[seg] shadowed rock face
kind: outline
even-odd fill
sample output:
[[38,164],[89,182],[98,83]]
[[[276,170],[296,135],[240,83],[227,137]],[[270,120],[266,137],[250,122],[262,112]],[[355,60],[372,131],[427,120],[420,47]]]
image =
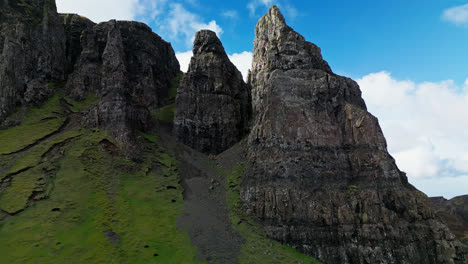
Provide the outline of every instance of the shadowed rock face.
[[66,38],[66,74],[72,73],[74,69],[74,66],[80,55],[82,51],[81,43],[81,39],[82,33],[86,30],[91,30],[96,25],[92,21],[86,18],[76,14],[60,14],[60,18],[65,30]]
[[17,105],[24,104],[38,105],[50,96],[51,91],[47,86],[47,82],[64,79],[64,69],[65,35],[56,10],[55,2],[51,0],[25,0],[23,1],[0,1],[0,119],[0,123],[14,110]]
[[[149,110],[158,108],[163,97],[167,97],[171,82],[179,72],[179,65],[171,45],[152,32],[150,28],[141,23],[125,21],[111,21],[91,26],[87,22],[75,18],[64,19],[67,30],[69,52],[67,52],[69,62],[77,61],[73,67],[73,72],[68,79],[67,88],[71,97],[78,100],[84,99],[89,92],[101,97],[99,104],[90,110],[83,120],[86,126],[107,128],[120,142],[125,143],[129,140],[133,129],[147,130],[151,123]],[[76,51],[76,41],[79,29],[83,30],[80,37],[81,49]],[[69,25],[77,20],[75,24]]]
[[227,149],[239,141],[248,131],[248,124],[251,111],[251,105],[250,88],[244,82],[241,74],[229,60],[220,41],[213,31],[203,30],[196,34],[193,51],[194,55],[191,60],[190,66],[179,87],[176,102],[174,126],[174,131],[181,142],[199,151],[206,153],[217,154]]
[[248,213],[263,220],[267,234],[272,238],[293,246],[328,263],[467,263],[466,247],[457,241],[446,225],[436,220],[425,195],[408,183],[406,175],[398,169],[393,158],[387,152],[386,141],[376,118],[367,112],[359,87],[353,80],[333,74],[327,63],[322,59],[319,48],[288,27],[278,8],[272,7],[267,15],[261,18],[255,30],[254,57],[250,79],[254,113],[252,130],[249,139],[249,152],[247,169],[243,179],[241,197]]
[[436,215],[442,219],[450,228],[455,235],[459,238],[468,243],[468,195],[461,196],[455,197],[449,200],[442,197],[430,197],[433,209],[436,211]]

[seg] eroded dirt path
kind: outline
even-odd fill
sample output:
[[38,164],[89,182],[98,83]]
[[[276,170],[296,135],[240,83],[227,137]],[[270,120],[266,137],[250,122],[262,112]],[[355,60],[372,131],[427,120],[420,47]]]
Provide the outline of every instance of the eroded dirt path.
[[172,153],[178,160],[180,164],[180,171],[181,183],[184,188],[184,212],[179,218],[177,222],[177,226],[188,233],[191,239],[192,244],[198,248],[198,252],[199,260],[211,263],[238,263],[238,256],[244,240],[237,231],[233,230],[229,217],[229,212],[227,206],[225,186],[226,176],[221,173],[216,172],[216,162],[215,158],[211,159],[206,155],[195,151],[177,142],[170,134],[170,128],[166,127],[161,134],[161,141]]

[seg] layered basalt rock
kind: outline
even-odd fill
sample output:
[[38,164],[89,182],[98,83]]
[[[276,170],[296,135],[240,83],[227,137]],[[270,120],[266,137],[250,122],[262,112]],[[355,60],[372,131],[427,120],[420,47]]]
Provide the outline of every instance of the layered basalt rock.
[[125,21],[111,21],[95,25],[90,27],[88,22],[81,22],[76,28],[83,28],[80,38],[81,50],[77,52],[75,48],[78,34],[72,27],[67,27],[68,20],[64,19],[68,35],[69,61],[73,62],[74,58],[78,57],[73,67],[73,72],[70,76],[66,86],[71,98],[78,100],[84,99],[91,92],[101,98],[99,104],[90,110],[83,120],[86,125],[92,127],[101,127],[110,130],[117,139],[124,143],[128,142],[134,129],[146,130],[151,124],[150,110],[158,109],[163,98],[168,96],[169,89],[172,81],[179,72],[179,65],[171,45],[152,32],[150,28],[142,23]]
[[[56,10],[55,2],[51,0],[24,0],[20,1],[0,1],[0,119],[1,123],[18,105],[27,104],[39,105],[44,98],[48,98],[50,92],[44,84],[64,78],[64,71],[65,35]],[[46,88],[37,90],[39,86]],[[38,94],[41,96],[30,96]]]
[[249,86],[245,84],[239,71],[230,61],[220,41],[213,31],[203,30],[196,34],[193,50],[193,54],[188,71],[181,82],[177,93],[174,126],[174,131],[179,140],[185,144],[201,152],[213,154],[217,154],[227,149],[239,141],[242,137],[248,133],[248,127],[251,110],[251,99]]
[[426,196],[408,183],[406,175],[398,169],[393,158],[388,154],[386,142],[377,119],[368,112],[357,83],[350,79],[335,75],[321,55],[320,49],[287,26],[283,17],[277,7],[272,7],[267,15],[261,18],[255,29],[254,56],[250,80],[254,113],[252,130],[249,139],[248,162],[241,189],[241,198],[248,213],[262,219],[268,236],[295,247],[329,264],[340,263],[467,263],[466,247],[457,241],[446,225],[436,220]]

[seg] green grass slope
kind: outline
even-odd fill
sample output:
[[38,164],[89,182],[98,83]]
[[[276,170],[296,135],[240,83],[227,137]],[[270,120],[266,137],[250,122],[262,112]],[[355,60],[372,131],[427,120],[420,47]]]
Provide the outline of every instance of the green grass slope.
[[[120,153],[110,136],[105,131],[66,128],[62,131],[42,119],[53,117],[55,121],[68,118],[56,95],[40,108],[29,110],[21,125],[0,132],[0,142],[9,142],[9,146],[2,145],[0,177],[0,249],[1,263],[196,263],[196,251],[185,232],[176,230],[176,219],[182,212],[182,189],[177,171],[177,161],[155,143],[148,140],[143,155],[138,163],[128,159]],[[87,102],[75,102],[66,100],[75,113],[86,107]],[[24,140],[17,139],[19,132]],[[48,131],[37,136],[38,131]],[[56,133],[49,137],[44,137],[52,133]],[[92,98],[89,103],[96,102]]]
[[[198,263],[197,250],[191,243],[187,232],[176,228],[176,220],[183,212],[183,189],[180,184],[179,161],[170,155],[173,151],[162,147],[156,134],[142,134],[140,145],[145,147],[137,162],[123,155],[111,136],[102,130],[81,128],[76,122],[80,117],[80,113],[98,102],[97,98],[90,94],[85,101],[75,102],[58,93],[40,107],[15,114],[22,119],[21,125],[0,132],[0,263],[133,263]],[[244,215],[240,205],[239,185],[245,164],[241,164],[228,173],[226,188],[231,220],[234,228],[246,239],[238,259],[240,263],[318,263],[313,259],[267,238],[260,224]],[[172,116],[173,103],[161,110],[157,119],[169,122]]]

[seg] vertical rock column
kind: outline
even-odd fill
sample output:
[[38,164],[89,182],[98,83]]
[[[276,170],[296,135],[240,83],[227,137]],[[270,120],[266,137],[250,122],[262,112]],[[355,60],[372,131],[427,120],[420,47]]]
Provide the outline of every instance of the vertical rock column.
[[188,71],[181,82],[177,93],[174,126],[174,131],[179,140],[185,144],[201,152],[215,154],[222,152],[241,140],[243,136],[247,134],[251,108],[250,87],[244,83],[241,74],[229,60],[220,41],[213,31],[203,30],[196,34],[193,50],[193,54]]

